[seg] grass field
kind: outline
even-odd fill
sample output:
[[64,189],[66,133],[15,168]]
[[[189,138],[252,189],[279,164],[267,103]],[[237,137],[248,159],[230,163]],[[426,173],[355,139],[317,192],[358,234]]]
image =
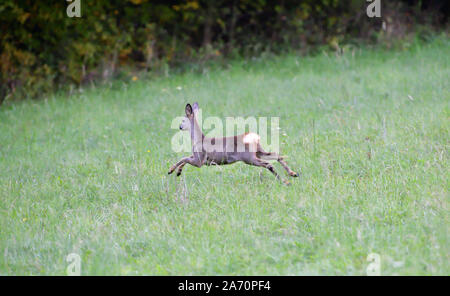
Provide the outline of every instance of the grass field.
[[[144,79],[89,89],[78,95],[57,95],[51,98],[0,106],[0,275],[65,275],[67,265],[66,256],[73,252],[81,255],[81,275],[317,275],[366,275],[368,253],[381,255],[381,275],[449,275],[449,165],[450,41],[444,38],[401,51],[354,49],[339,57],[330,52],[304,58],[293,54],[280,57],[232,61],[224,70],[214,66],[198,73],[171,74],[151,81]],[[184,104],[198,100],[204,116],[280,116],[281,149],[291,167],[302,174],[288,186],[281,185],[267,170],[239,164],[223,167],[185,168],[182,176],[167,175],[168,167],[185,154],[171,151],[171,138],[177,131],[169,128],[173,118],[184,114]],[[278,164],[274,164],[280,174],[287,176]]]

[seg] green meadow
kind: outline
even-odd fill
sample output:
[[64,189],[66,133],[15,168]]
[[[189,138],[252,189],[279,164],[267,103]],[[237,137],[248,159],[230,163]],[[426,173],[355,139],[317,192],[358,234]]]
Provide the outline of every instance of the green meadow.
[[[414,43],[408,48],[391,50],[350,47],[341,55],[326,51],[309,56],[290,54],[233,60],[222,66],[212,64],[199,71],[194,67],[181,73],[169,70],[161,77],[131,79],[88,88],[72,94],[62,93],[38,99],[0,105],[0,275],[65,275],[70,252],[81,256],[81,275],[366,275],[369,253],[380,254],[380,275],[450,275],[449,213],[450,41],[443,36],[429,43]],[[166,175],[170,166],[188,153],[177,153],[172,150],[171,139],[178,130],[170,128],[174,117],[183,116],[186,103],[198,101],[204,117],[280,117],[280,149],[292,169],[300,173],[299,178],[290,178],[278,163],[274,163],[275,169],[293,184],[285,187],[265,169],[238,163],[231,165],[196,168],[186,164],[182,176]]]

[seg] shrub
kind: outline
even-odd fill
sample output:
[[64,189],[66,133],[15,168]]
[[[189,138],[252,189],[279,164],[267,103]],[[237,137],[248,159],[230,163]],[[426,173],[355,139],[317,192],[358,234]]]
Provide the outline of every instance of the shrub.
[[[328,44],[339,51],[339,45],[351,38],[369,39],[381,30],[381,20],[369,19],[365,14],[367,2],[356,0],[285,1],[264,0],[200,1],[196,0],[178,1],[120,0],[98,1],[80,0],[82,18],[68,18],[65,11],[70,2],[60,1],[5,0],[0,3],[0,100],[33,97],[51,90],[56,86],[77,85],[92,81],[106,80],[118,74],[121,69],[152,71],[161,67],[174,66],[187,62],[215,59],[222,56],[237,55],[249,56],[269,51],[278,52],[286,48],[305,50],[317,44]],[[407,23],[419,20],[427,26],[445,23],[446,19],[439,18],[438,12],[448,8],[448,4],[435,7],[432,14],[437,20],[419,17],[422,11],[429,8],[419,2],[414,6],[401,5],[401,0],[382,9],[388,13],[391,6],[407,20],[405,30],[411,30]],[[381,40],[377,36],[374,41]]]

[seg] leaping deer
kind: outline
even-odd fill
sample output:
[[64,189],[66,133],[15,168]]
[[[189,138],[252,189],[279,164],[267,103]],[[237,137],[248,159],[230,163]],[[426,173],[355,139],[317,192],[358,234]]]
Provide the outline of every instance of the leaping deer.
[[181,130],[190,131],[193,155],[181,159],[170,168],[168,174],[173,173],[177,168],[177,176],[181,175],[183,167],[187,164],[200,168],[204,164],[209,165],[213,164],[218,165],[223,165],[241,161],[249,165],[263,167],[269,170],[279,180],[283,181],[287,185],[291,184],[286,180],[282,180],[271,164],[265,160],[276,160],[280,163],[290,176],[298,178],[298,174],[291,170],[281,156],[273,152],[265,152],[260,145],[260,136],[255,133],[247,133],[232,137],[214,138],[205,137],[197,121],[196,116],[199,109],[198,104],[196,101],[193,105],[187,104],[185,108],[186,117],[184,117],[180,125]]

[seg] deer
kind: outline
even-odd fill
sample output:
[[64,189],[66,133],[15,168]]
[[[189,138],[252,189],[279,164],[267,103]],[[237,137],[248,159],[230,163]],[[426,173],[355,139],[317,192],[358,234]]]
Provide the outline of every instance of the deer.
[[181,175],[183,168],[186,164],[199,168],[205,165],[226,165],[241,161],[248,165],[266,168],[280,181],[287,185],[291,185],[289,181],[282,179],[268,160],[277,160],[291,177],[298,177],[298,174],[290,169],[283,157],[274,152],[268,152],[264,151],[260,144],[260,137],[257,133],[250,132],[235,136],[229,137],[206,137],[198,123],[196,117],[200,106],[195,102],[192,107],[189,103],[185,106],[185,114],[179,127],[181,130],[190,132],[192,151],[192,155],[182,158],[169,168],[168,175],[172,174],[177,169],[177,176]]

